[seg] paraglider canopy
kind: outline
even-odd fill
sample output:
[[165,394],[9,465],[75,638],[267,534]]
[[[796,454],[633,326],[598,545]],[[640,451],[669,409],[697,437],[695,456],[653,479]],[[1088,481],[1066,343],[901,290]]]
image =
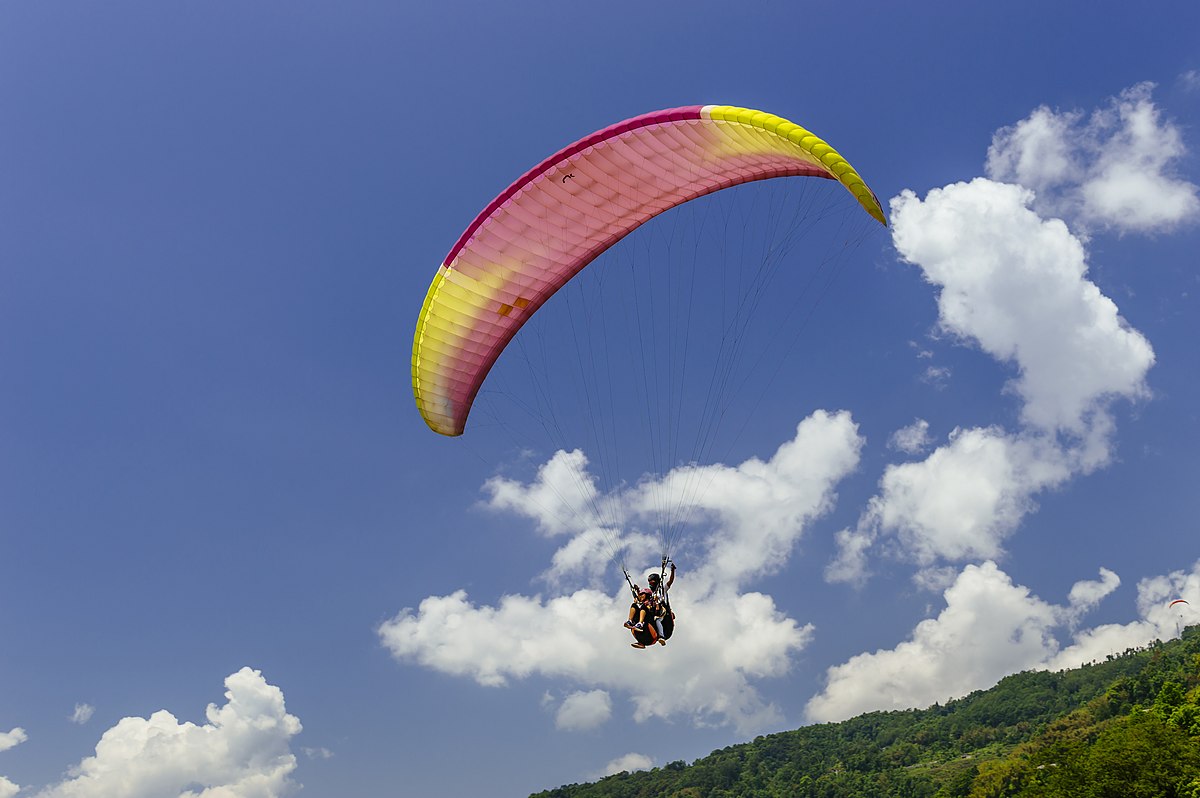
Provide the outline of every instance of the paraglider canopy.
[[781,117],[745,108],[709,105],[676,108],[645,114],[597,131],[544,160],[499,194],[464,231],[438,269],[420,312],[413,342],[412,373],[414,395],[419,412],[433,431],[449,436],[462,435],[473,402],[487,374],[520,328],[550,297],[600,254],[650,218],[695,198],[747,182],[790,176],[822,177],[841,183],[868,214],[886,226],[882,205],[850,164],[821,138]]

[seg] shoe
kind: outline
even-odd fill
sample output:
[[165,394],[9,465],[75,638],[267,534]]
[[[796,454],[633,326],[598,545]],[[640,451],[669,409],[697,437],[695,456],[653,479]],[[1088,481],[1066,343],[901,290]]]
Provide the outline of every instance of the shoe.
[[657,642],[660,645],[666,646],[666,640],[661,638],[659,638]]
[[639,643],[636,642],[631,644],[631,648],[632,647],[636,649],[644,649],[647,647],[643,644]]
[[642,622],[640,622],[635,625],[632,628],[637,631],[644,631],[646,625]]
[[624,623],[624,627],[632,629],[633,627],[634,629],[634,623],[631,621],[627,621]]

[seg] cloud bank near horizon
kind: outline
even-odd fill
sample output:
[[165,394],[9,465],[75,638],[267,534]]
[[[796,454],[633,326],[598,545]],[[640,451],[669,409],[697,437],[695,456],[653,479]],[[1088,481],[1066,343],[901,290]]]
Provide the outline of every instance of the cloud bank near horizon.
[[221,798],[283,798],[300,788],[290,777],[297,765],[289,740],[301,731],[300,720],[286,712],[282,690],[266,681],[261,672],[245,667],[225,679],[225,705],[209,704],[204,725],[179,721],[167,710],[156,711],[148,718],[126,717],[102,734],[93,754],[69,769],[67,778],[36,793],[36,798],[106,798],[117,794],[131,798],[157,798],[168,795]]
[[[810,722],[840,721],[868,711],[922,708],[992,686],[1006,675],[1025,670],[1063,670],[1101,659],[1108,655],[1177,636],[1180,619],[1167,605],[1175,597],[1200,602],[1200,560],[1189,569],[1141,580],[1138,585],[1138,619],[1125,624],[1108,624],[1081,630],[1075,628],[1083,615],[1118,587],[1120,580],[1115,572],[1101,567],[1098,579],[1075,582],[1064,605],[1051,604],[1016,583],[993,562],[965,566],[944,593],[945,607],[936,617],[921,621],[904,641],[893,648],[860,654],[827,670],[825,688],[807,703],[805,713]],[[1061,644],[1062,630],[1066,630],[1070,644]],[[1189,608],[1192,623],[1200,620]]]

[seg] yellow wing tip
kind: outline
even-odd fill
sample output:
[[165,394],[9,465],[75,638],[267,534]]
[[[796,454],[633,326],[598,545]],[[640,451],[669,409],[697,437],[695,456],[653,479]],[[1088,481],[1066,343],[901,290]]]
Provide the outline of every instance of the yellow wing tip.
[[448,264],[441,264],[431,284],[419,314],[414,337],[411,363],[414,400],[420,415],[432,431],[448,437],[456,437],[463,434],[463,428],[456,426],[446,414],[433,410],[426,400],[422,386],[422,373],[428,369],[423,367],[423,346],[425,333],[432,307],[449,271]]
[[803,150],[829,172],[830,176],[846,187],[868,214],[885,226],[890,226],[879,199],[844,157],[826,142],[803,127],[789,120],[759,110],[727,105],[710,105],[703,108],[702,114],[711,120],[735,122],[765,130],[786,140]]

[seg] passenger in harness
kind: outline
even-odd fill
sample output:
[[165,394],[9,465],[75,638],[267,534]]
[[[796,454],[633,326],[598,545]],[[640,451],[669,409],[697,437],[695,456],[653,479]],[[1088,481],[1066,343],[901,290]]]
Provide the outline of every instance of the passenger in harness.
[[637,585],[633,585],[634,593],[634,600],[630,608],[629,617],[624,625],[631,630],[635,640],[631,645],[635,648],[643,649],[647,646],[659,641],[658,633],[653,621],[657,609],[652,590],[648,587],[639,589]]

